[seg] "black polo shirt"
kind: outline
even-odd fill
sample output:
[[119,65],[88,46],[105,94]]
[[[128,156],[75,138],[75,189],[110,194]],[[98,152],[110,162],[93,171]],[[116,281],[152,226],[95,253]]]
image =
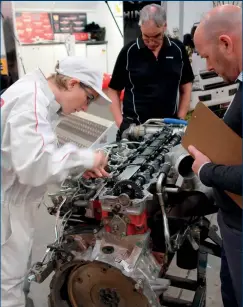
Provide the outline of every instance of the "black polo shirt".
[[118,91],[125,90],[123,105],[123,113],[124,117],[132,117],[136,123],[142,123],[148,119],[153,118],[175,117],[177,113],[178,101],[178,94],[179,86],[193,81],[194,77],[188,56],[184,46],[180,41],[166,37],[165,35],[162,47],[157,58],[154,56],[153,52],[146,47],[141,37],[123,47],[117,59],[109,86],[111,88]]

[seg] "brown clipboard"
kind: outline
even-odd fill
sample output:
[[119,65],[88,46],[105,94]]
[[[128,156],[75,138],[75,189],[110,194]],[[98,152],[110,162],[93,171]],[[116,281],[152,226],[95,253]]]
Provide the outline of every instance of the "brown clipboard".
[[[242,138],[240,137],[232,130],[217,116],[206,106],[203,103],[199,102],[196,107],[189,122],[184,136],[182,140],[182,145],[187,151],[189,145],[193,145],[200,151],[206,155],[213,163],[227,165],[242,165]],[[242,196],[231,193],[227,191],[226,192],[242,209]]]

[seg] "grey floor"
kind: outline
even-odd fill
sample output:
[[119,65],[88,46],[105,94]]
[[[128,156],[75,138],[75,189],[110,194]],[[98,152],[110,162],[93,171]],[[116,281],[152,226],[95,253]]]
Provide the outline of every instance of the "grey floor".
[[106,119],[109,120],[113,121],[113,117],[111,113],[111,112],[108,111],[108,106],[110,106],[106,103],[104,101],[102,105],[98,104],[92,104],[90,105],[88,113],[93,114],[93,115],[101,117]]
[[[53,243],[54,239],[54,228],[55,218],[48,214],[46,208],[42,205],[39,209],[36,220],[36,227],[34,244],[33,251],[33,262],[39,261],[42,257],[45,251],[47,243]],[[217,257],[210,256],[209,259],[207,274],[208,285],[207,294],[207,307],[222,307],[222,303],[221,299],[220,290],[219,271],[220,267],[220,261]],[[49,293],[49,287],[50,277],[44,283],[40,284],[32,283],[31,288],[30,297],[32,297],[34,301],[35,307],[47,307],[47,297]],[[183,270],[178,269],[174,263],[172,263],[169,273],[182,277],[194,278],[196,272],[192,271],[188,272]],[[111,115],[107,112],[107,108],[100,106],[93,106],[90,112],[94,115],[101,116],[107,119],[112,120]],[[182,299],[189,299],[192,297],[192,293],[188,291],[184,291],[182,292],[177,289],[170,288],[169,293],[175,297],[179,297]],[[217,224],[216,221],[216,216],[210,217],[213,224]]]

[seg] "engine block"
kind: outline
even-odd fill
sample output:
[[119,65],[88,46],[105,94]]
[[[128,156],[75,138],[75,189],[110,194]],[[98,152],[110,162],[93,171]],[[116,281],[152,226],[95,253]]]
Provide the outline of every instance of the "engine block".
[[172,129],[165,129],[161,132],[159,132],[152,135],[145,141],[140,144],[136,151],[136,154],[132,153],[131,156],[127,156],[125,164],[121,166],[118,174],[115,180],[106,185],[99,195],[99,199],[101,203],[102,213],[102,217],[106,226],[106,230],[115,234],[126,235],[132,235],[145,233],[148,229],[147,222],[147,212],[150,203],[153,199],[153,195],[150,188],[155,184],[162,165],[165,161],[166,154],[175,146],[181,142],[181,133],[174,134]]
[[[56,225],[56,241],[48,247],[49,262],[45,266],[43,261],[32,269],[29,279],[41,282],[53,269],[55,273],[51,286],[50,307],[64,307],[79,306],[92,307],[96,306],[157,307],[161,306],[159,297],[170,285],[169,280],[163,278],[163,259],[154,253],[151,238],[149,220],[159,209],[164,219],[164,236],[168,252],[174,250],[178,247],[178,241],[173,243],[170,236],[167,220],[167,194],[176,193],[181,189],[207,192],[196,180],[191,171],[192,159],[180,146],[181,141],[184,131],[184,127],[176,127],[169,125],[158,125],[152,127],[151,131],[146,128],[140,129],[136,139],[132,135],[118,143],[107,144],[101,148],[108,156],[108,163],[107,170],[110,174],[109,178],[85,179],[80,175],[75,177],[71,176],[62,184],[61,188],[57,193],[49,194],[53,205],[48,208],[49,213],[57,216],[60,226]],[[116,281],[120,278],[120,284]]]

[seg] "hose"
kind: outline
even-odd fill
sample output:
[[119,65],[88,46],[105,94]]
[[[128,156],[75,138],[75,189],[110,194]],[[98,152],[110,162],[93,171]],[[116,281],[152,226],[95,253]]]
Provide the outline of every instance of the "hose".
[[172,124],[183,125],[187,126],[188,122],[185,120],[170,118],[166,118],[162,119],[162,122],[166,124]]

